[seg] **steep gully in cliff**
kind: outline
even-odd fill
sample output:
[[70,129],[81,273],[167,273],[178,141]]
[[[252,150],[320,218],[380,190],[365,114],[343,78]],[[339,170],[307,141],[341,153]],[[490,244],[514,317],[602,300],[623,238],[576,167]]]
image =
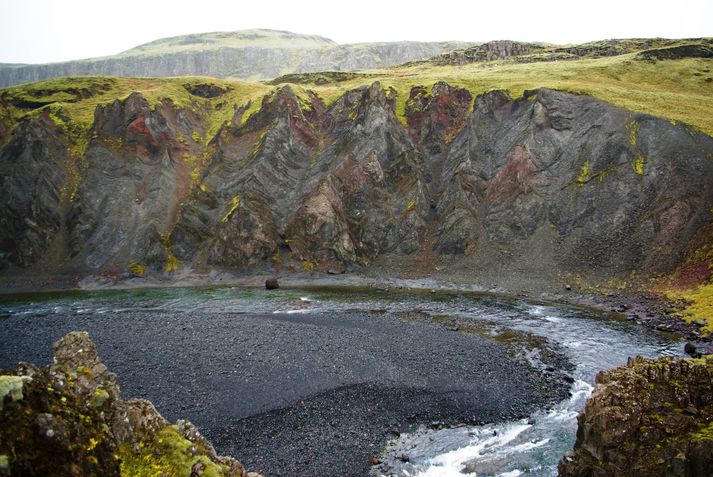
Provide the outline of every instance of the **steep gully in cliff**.
[[203,272],[222,267],[237,270],[314,270],[336,273],[379,265],[384,257],[396,257],[402,270],[414,263],[421,272],[440,268],[440,260],[455,257],[476,283],[481,277],[538,277],[551,281],[564,272],[594,279],[626,278],[632,271],[650,276],[671,271],[701,238],[713,201],[713,139],[686,126],[623,110],[588,97],[548,90],[534,91],[515,101],[499,90],[473,98],[468,91],[437,82],[432,88],[414,87],[404,106],[403,125],[396,113],[397,91],[376,84],[348,91],[328,106],[316,95],[298,96],[286,85],[264,98],[258,110],[248,116],[244,107],[210,139],[210,125],[195,111],[175,107],[169,97],[153,107],[139,93],[98,107],[85,150],[67,147],[70,140],[50,112],[22,121],[0,151],[1,199],[6,206],[0,213],[0,260],[8,276],[157,274],[188,270]]

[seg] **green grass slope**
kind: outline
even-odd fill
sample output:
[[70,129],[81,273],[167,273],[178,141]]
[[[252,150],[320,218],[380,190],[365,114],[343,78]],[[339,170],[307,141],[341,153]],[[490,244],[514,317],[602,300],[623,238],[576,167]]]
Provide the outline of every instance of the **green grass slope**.
[[[79,77],[53,79],[21,86],[0,89],[0,125],[9,133],[22,118],[40,114],[48,109],[55,123],[62,127],[70,141],[73,155],[81,156],[89,138],[88,134],[94,118],[94,111],[98,105],[125,98],[134,92],[139,92],[154,106],[163,101],[170,100],[176,108],[184,108],[197,112],[207,124],[208,137],[202,139],[207,142],[223,123],[232,119],[235,107],[247,106],[251,101],[257,102],[273,88],[262,84],[212,78],[192,77],[162,78]],[[215,85],[225,93],[212,98],[201,97],[190,92],[194,85]]]

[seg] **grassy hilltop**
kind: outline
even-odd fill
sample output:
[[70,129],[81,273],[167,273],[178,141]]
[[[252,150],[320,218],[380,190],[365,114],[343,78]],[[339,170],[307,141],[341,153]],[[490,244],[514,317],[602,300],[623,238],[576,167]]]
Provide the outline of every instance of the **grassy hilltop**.
[[439,42],[415,42],[411,41],[340,44],[326,38],[283,31],[257,29],[228,32],[199,33],[159,39],[111,56],[100,57],[45,64],[0,64],[0,86],[18,85],[45,79],[68,76],[110,76],[133,77],[145,76],[162,77],[185,76],[206,76],[254,81],[269,79],[289,73],[331,70],[354,71],[362,69],[390,67],[408,61],[427,59],[446,52],[471,46],[472,42],[445,41]]

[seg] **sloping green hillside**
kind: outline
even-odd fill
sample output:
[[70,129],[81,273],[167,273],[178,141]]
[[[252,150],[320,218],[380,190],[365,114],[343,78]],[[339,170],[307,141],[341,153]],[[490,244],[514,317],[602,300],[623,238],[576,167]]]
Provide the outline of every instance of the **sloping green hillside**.
[[[457,65],[438,65],[427,62],[388,69],[367,71],[362,74],[326,73],[314,74],[295,74],[275,80],[269,84],[197,77],[151,78],[84,77],[54,79],[0,90],[0,119],[6,131],[5,137],[23,115],[36,114],[48,107],[54,115],[76,124],[77,131],[87,131],[97,104],[111,102],[138,90],[153,103],[169,98],[177,105],[186,106],[201,113],[211,124],[210,131],[216,131],[221,123],[232,118],[234,109],[253,101],[247,114],[257,109],[260,98],[284,82],[293,84],[299,94],[312,89],[328,104],[348,90],[377,81],[396,90],[397,113],[402,119],[410,88],[419,85],[429,86],[440,80],[466,88],[475,95],[494,89],[504,89],[513,97],[519,97],[527,90],[543,87],[587,94],[621,107],[685,123],[713,136],[713,58],[648,59],[639,52],[612,56],[572,60],[523,63],[505,60]],[[193,84],[214,84],[227,93],[213,98],[204,98],[190,93],[187,87]]]

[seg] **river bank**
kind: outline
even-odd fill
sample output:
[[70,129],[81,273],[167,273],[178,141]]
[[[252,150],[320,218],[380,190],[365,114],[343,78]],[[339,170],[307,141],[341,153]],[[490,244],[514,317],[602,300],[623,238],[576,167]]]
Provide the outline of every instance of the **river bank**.
[[[397,273],[394,265],[389,263],[361,272],[335,275],[309,271],[278,274],[279,283],[283,288],[332,287],[354,288],[361,287],[382,290],[448,293],[469,293],[517,298],[535,302],[581,306],[609,313],[614,313],[645,327],[674,334],[693,344],[696,353],[713,354],[713,336],[701,333],[699,324],[686,322],[676,315],[676,305],[660,294],[650,292],[643,286],[622,289],[590,286],[573,277],[542,276],[538,277],[513,275],[492,277],[484,277],[456,268],[452,271],[420,273],[413,270]],[[127,290],[164,288],[236,286],[262,288],[267,278],[275,277],[274,272],[266,270],[243,273],[215,269],[208,273],[197,273],[188,269],[170,274],[153,274],[138,276],[130,274],[77,277],[63,276],[40,278],[33,276],[0,279],[0,294],[47,293],[72,291]]]
[[[249,467],[270,476],[293,475],[365,475],[389,438],[417,426],[451,426],[519,419],[566,398],[569,386],[567,359],[554,346],[541,340],[500,340],[438,320],[419,309],[420,295],[411,298],[380,292],[345,294],[344,303],[324,305],[324,296],[301,300],[300,295],[316,296],[307,290],[244,290],[220,289],[220,299],[193,299],[193,289],[175,297],[154,291],[120,293],[94,299],[51,300],[42,304],[4,306],[7,317],[0,320],[0,367],[9,368],[20,360],[43,364],[48,362],[52,342],[71,330],[88,330],[104,362],[117,373],[123,395],[150,399],[167,419],[189,418],[215,445],[219,452],[235,456]],[[501,305],[487,302],[446,302],[437,309],[471,309],[476,305],[492,311]],[[536,359],[525,354],[524,342],[529,341],[530,351],[537,348]]]

